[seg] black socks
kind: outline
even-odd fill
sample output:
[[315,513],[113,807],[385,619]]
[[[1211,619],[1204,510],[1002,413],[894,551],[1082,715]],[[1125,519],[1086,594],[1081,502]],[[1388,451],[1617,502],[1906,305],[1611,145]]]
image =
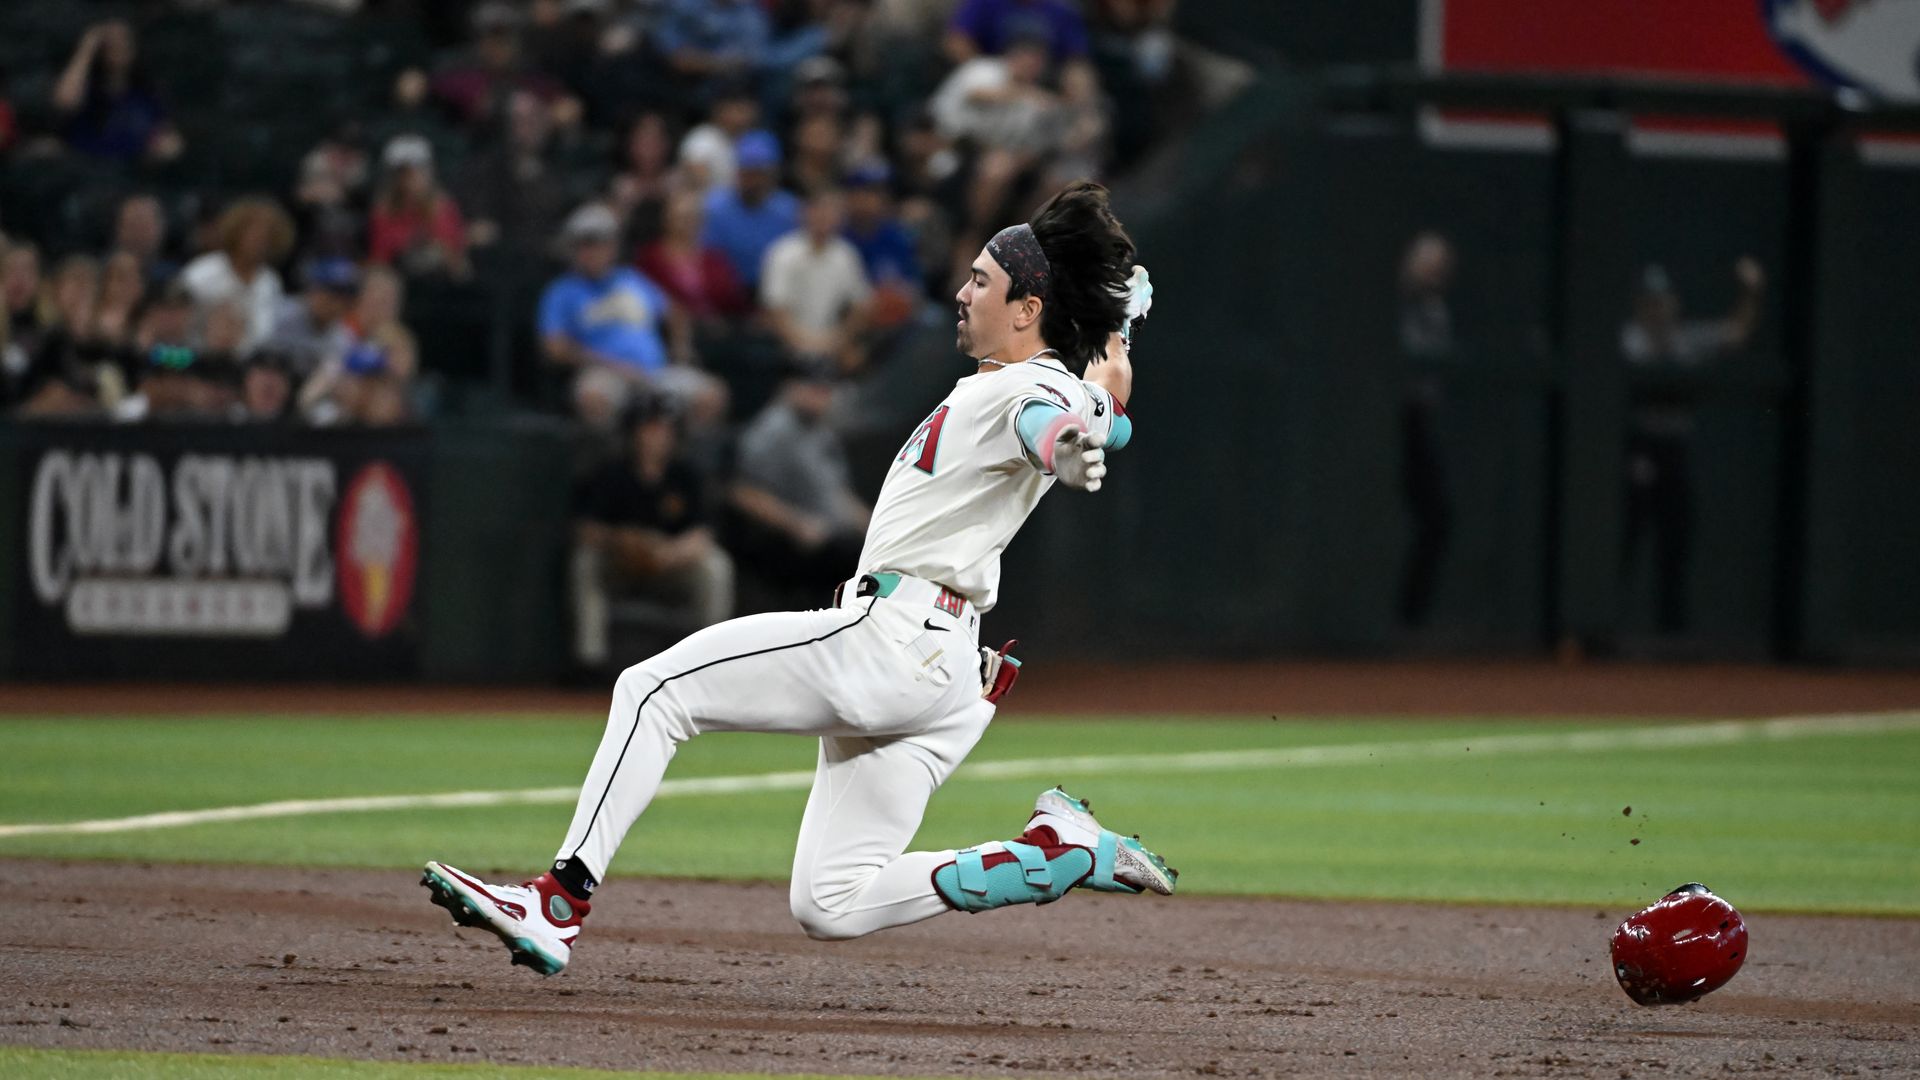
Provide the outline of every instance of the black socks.
[[575,858],[557,860],[554,864],[552,872],[555,881],[577,900],[590,901],[592,892],[598,884],[588,872],[583,862]]

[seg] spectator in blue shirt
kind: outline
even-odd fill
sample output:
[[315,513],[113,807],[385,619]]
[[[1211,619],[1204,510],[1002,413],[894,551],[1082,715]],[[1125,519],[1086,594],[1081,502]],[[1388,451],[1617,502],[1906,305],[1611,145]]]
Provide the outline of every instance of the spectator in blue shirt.
[[913,238],[896,217],[889,187],[892,172],[884,162],[875,161],[857,167],[846,176],[847,217],[845,236],[860,254],[868,277],[875,283],[894,282],[917,283],[921,275]]
[[786,72],[802,61],[821,53],[829,44],[832,36],[825,24],[811,21],[776,39],[771,21],[760,0],[667,0],[651,32],[654,46],[677,75],[699,81],[735,78],[766,72]]
[[53,88],[51,97],[68,144],[85,155],[126,163],[168,161],[178,157],[184,146],[150,77],[137,60],[137,42],[130,24],[123,19],[110,19],[89,27]]
[[1043,35],[1049,46],[1050,57],[1056,66],[1086,59],[1089,51],[1087,27],[1080,13],[1064,0],[962,0],[949,23],[944,46],[950,60],[956,65],[981,55],[1001,55],[1016,36]]
[[777,187],[780,152],[778,141],[769,131],[757,130],[743,134],[736,144],[737,176],[735,188],[711,191],[705,205],[706,221],[702,244],[720,250],[749,291],[757,290],[765,251],[778,239],[799,226],[799,201],[794,195]]
[[668,0],[652,30],[653,44],[678,74],[699,79],[750,74],[763,63],[770,36],[770,24],[765,12],[756,0]]
[[686,409],[690,426],[716,423],[725,411],[725,387],[720,381],[690,364],[674,364],[662,335],[663,324],[673,332],[682,354],[690,360],[690,329],[683,318],[671,311],[665,293],[653,282],[630,266],[618,265],[619,222],[610,209],[594,202],[574,211],[562,230],[572,269],[549,285],[541,300],[537,326],[544,354],[551,363],[574,370],[573,400],[581,418],[598,430],[611,431],[618,414],[639,389],[649,388],[676,400]]
[[908,320],[924,296],[923,280],[914,239],[898,218],[889,187],[891,175],[886,163],[877,161],[855,168],[846,178],[846,224],[843,235],[859,253],[864,269],[875,290],[872,321],[879,328],[893,327]]

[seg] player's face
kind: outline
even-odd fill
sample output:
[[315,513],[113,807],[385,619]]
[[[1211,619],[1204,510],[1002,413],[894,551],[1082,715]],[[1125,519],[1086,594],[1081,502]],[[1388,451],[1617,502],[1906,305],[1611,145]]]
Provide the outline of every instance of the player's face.
[[958,303],[957,348],[967,356],[977,358],[992,355],[1004,342],[1010,330],[1011,316],[1007,295],[1010,280],[1004,270],[983,250],[972,263],[968,280],[955,297]]

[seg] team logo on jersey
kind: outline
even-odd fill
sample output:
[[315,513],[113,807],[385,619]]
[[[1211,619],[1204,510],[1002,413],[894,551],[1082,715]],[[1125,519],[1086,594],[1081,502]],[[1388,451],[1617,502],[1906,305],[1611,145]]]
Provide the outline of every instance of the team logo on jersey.
[[1832,85],[1851,88],[1888,100],[1920,101],[1920,11],[1908,0],[1762,0],[1762,8],[1775,41],[1794,62],[1814,77]]
[[395,629],[407,612],[413,588],[418,544],[418,528],[412,498],[404,478],[387,462],[375,461],[362,468],[351,480],[342,499],[336,528],[335,553],[342,607],[355,626],[368,638],[380,638]]
[[933,475],[937,456],[938,446],[944,424],[950,410],[948,405],[943,404],[918,427],[896,458],[896,463],[905,462],[912,458],[914,466],[929,475]]
[[1074,410],[1067,398],[1059,391],[1050,385],[1043,383],[1038,383],[1039,388],[1048,394],[1064,409],[1070,412]]

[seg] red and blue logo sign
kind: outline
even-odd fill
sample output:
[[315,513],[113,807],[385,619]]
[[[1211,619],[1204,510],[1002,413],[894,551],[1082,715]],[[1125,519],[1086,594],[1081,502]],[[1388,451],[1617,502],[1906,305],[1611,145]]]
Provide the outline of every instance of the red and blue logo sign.
[[1907,0],[1760,0],[1768,28],[1781,50],[1809,75],[1834,86],[1853,89],[1874,98],[1891,101],[1920,101],[1920,5]]
[[1912,0],[1687,0],[1674,4],[1641,0],[1535,0],[1519,5],[1507,0],[1423,0],[1422,61],[1430,70],[1540,72],[1668,77],[1691,81],[1786,85],[1818,81],[1892,101],[1920,101],[1920,4]]

